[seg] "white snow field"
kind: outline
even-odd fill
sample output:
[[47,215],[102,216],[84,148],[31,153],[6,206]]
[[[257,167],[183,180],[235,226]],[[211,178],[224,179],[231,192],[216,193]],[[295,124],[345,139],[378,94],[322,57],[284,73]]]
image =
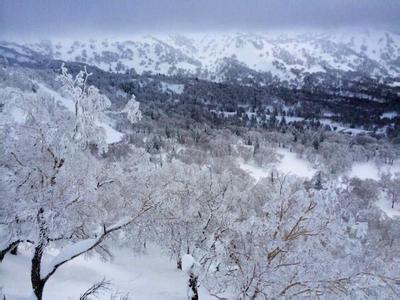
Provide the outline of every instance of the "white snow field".
[[[127,249],[112,249],[114,257],[113,262],[102,262],[99,257],[95,256],[89,258],[79,257],[63,265],[46,284],[44,292],[44,300],[64,300],[77,299],[93,284],[104,279],[111,281],[110,290],[99,295],[97,299],[110,299],[111,295],[120,297],[128,295],[129,299],[148,300],[158,299],[173,300],[185,300],[187,291],[186,287],[187,281],[187,276],[185,272],[176,269],[174,262],[160,252],[158,248],[151,246],[146,254],[136,255]],[[30,251],[22,248],[18,256],[8,254],[0,266],[0,283],[7,300],[14,300],[31,299],[32,288],[30,282]],[[215,299],[200,287],[199,291],[201,299]],[[54,253],[47,255],[49,261],[58,253],[54,250]]]
[[182,84],[176,84],[164,82],[162,82],[162,91],[165,92],[172,92],[176,94],[182,94],[184,90],[184,85]]
[[298,157],[296,153],[291,152],[287,149],[280,148],[276,151],[282,157],[276,168],[282,173],[295,175],[300,177],[311,178],[316,172],[316,170],[312,168],[311,164],[304,159]]
[[270,176],[270,172],[267,168],[263,168],[256,165],[255,163],[251,162],[244,162],[243,160],[239,160],[238,163],[239,167],[248,174],[255,179],[256,183],[257,182],[261,179]]
[[375,202],[375,205],[381,209],[389,218],[400,217],[400,208],[398,203],[397,202],[394,208],[391,207],[391,203],[385,199],[382,198]]
[[[368,179],[379,180],[382,174],[387,173],[394,175],[397,173],[400,173],[400,160],[396,160],[392,165],[384,164],[386,165],[377,165],[376,163],[372,162],[354,163],[351,170],[346,174],[350,177],[356,177],[363,180]],[[400,217],[400,208],[397,202],[394,208],[391,207],[391,202],[387,199],[381,198],[375,202],[375,205],[381,209],[389,218]]]
[[350,171],[347,175],[350,177],[356,177],[360,179],[368,179],[379,180],[381,174],[385,173],[389,173],[393,175],[396,173],[400,172],[400,161],[398,160],[391,165],[386,164],[384,165],[378,165],[374,162],[370,162],[354,163]]
[[263,178],[271,176],[271,171],[279,171],[280,173],[292,175],[305,178],[311,178],[315,174],[317,170],[313,168],[311,164],[304,159],[298,157],[296,153],[291,152],[287,149],[279,148],[276,151],[280,157],[279,162],[277,163],[271,163],[270,167],[262,167],[258,166],[253,162],[249,162],[239,161],[239,167],[246,172],[256,180],[256,182]]
[[[275,151],[280,155],[280,159],[277,164],[271,163],[271,167],[262,167],[258,166],[253,162],[245,162],[241,159],[238,163],[240,168],[246,172],[255,179],[256,183],[263,178],[271,176],[271,171],[278,171],[284,174],[288,174],[309,179],[316,173],[316,169],[312,168],[311,164],[304,159],[299,158],[296,154],[286,149],[279,148]],[[400,160],[396,160],[392,165],[379,165],[373,162],[360,162],[354,163],[350,171],[346,173],[347,176],[352,177],[356,177],[362,180],[368,179],[379,180],[382,173],[389,173],[391,174],[400,173]],[[380,199],[374,204],[378,207],[390,218],[400,217],[400,207],[391,208],[390,202],[384,199]]]

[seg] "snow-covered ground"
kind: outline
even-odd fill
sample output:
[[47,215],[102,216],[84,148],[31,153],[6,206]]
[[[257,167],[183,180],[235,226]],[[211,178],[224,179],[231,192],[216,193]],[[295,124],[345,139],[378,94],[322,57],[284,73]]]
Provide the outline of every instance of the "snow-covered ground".
[[381,174],[385,173],[389,173],[393,175],[398,172],[400,172],[400,160],[393,162],[393,165],[387,165],[389,164],[382,165],[378,165],[373,162],[360,162],[354,163],[350,171],[347,175],[350,177],[356,177],[363,180],[366,179],[380,180]]
[[276,168],[281,172],[288,174],[288,173],[294,175],[301,177],[311,178],[316,172],[316,170],[312,168],[311,164],[304,159],[300,158],[297,154],[286,149],[280,148],[276,151],[282,157]]
[[263,168],[256,165],[255,163],[251,162],[244,162],[243,160],[239,160],[238,163],[238,164],[240,168],[251,176],[258,182],[260,179],[265,178],[270,176],[270,172],[267,168]]
[[393,111],[389,112],[387,112],[383,113],[380,117],[381,119],[385,118],[392,119],[396,118],[398,115],[398,113]]
[[[77,299],[93,284],[104,279],[111,281],[111,290],[99,295],[98,299],[110,299],[111,294],[121,296],[129,295],[130,299],[148,300],[153,299],[178,300],[186,299],[186,289],[187,275],[182,271],[177,270],[173,262],[160,252],[155,246],[149,248],[147,254],[141,255],[135,255],[128,249],[113,249],[114,258],[113,262],[103,262],[96,256],[87,259],[79,257],[62,266],[48,282],[45,287],[44,300],[64,300]],[[0,265],[0,285],[7,296],[7,300],[22,299],[31,295],[30,274],[30,252],[23,248],[19,255],[15,256],[8,254]],[[200,289],[200,299],[215,299],[204,290]],[[47,255],[48,260],[52,259],[58,252]]]
[[118,131],[113,128],[107,123],[104,121],[100,122],[98,122],[98,125],[103,128],[103,129],[105,133],[106,139],[105,139],[108,144],[111,144],[116,143],[121,141],[124,136],[124,134]]
[[400,215],[400,210],[399,203],[396,203],[394,208],[391,207],[391,202],[386,199],[382,198],[375,202],[375,205],[381,209],[389,218],[399,217]]
[[354,135],[356,135],[362,133],[367,133],[368,131],[361,128],[351,128],[341,123],[337,122],[335,122],[327,118],[323,118],[318,121],[322,124],[329,127],[332,131],[339,132],[348,133]]
[[[400,172],[400,160],[396,160],[392,165],[377,165],[376,163],[372,162],[354,163],[351,170],[346,174],[350,177],[356,177],[363,180],[368,179],[379,180],[382,174],[389,173],[393,175]],[[380,198],[374,203],[378,207],[390,218],[396,217],[400,216],[400,208],[398,202],[393,209],[389,200],[384,198]]]
[[162,91],[165,92],[170,91],[168,92],[172,92],[176,94],[182,94],[184,90],[184,85],[182,84],[176,84],[164,82],[161,82]]
[[[304,159],[302,159],[296,155],[296,153],[291,152],[286,149],[279,148],[275,151],[280,155],[280,159],[277,164],[271,163],[271,166],[265,168],[258,166],[253,162],[245,162],[241,159],[238,163],[240,168],[246,172],[255,179],[257,183],[261,178],[271,177],[271,172],[276,170],[282,173],[294,175],[305,178],[311,178],[316,173],[316,169],[312,168],[311,164]],[[363,180],[368,179],[379,180],[382,173],[392,173],[390,174],[400,173],[400,160],[396,160],[393,165],[378,165],[373,162],[361,162],[354,163],[350,171],[346,175],[350,177],[356,177]],[[385,199],[379,199],[375,204],[389,217],[391,218],[400,216],[400,207],[391,208],[391,203]]]
[[[239,164],[240,168],[245,171],[257,181],[265,177],[269,177],[271,173],[271,170],[276,170],[285,174],[290,174],[306,178],[311,178],[317,171],[309,162],[301,158],[295,153],[283,148],[279,148],[275,150],[279,154],[280,158],[278,163],[273,163],[268,167],[261,167],[252,162],[245,162],[240,159]],[[392,165],[387,164],[379,165],[373,162],[357,162],[353,164],[351,170],[344,175],[351,177],[356,177],[363,180],[368,179],[379,180],[382,174],[387,173],[394,175],[400,172],[400,160],[396,160]]]
[[263,178],[271,176],[271,171],[279,171],[280,173],[294,175],[300,177],[306,178],[310,178],[316,173],[316,169],[313,168],[310,163],[303,159],[297,156],[297,154],[289,151],[288,149],[279,148],[275,150],[279,154],[280,158],[278,163],[273,163],[268,167],[263,168],[263,167],[258,166],[253,162],[249,162],[239,161],[239,167],[246,172],[251,176],[257,181]]

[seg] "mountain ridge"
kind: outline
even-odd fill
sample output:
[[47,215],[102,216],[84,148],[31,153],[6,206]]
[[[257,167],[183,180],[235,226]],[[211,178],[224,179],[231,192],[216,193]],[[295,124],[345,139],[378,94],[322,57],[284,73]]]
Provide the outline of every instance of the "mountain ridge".
[[252,78],[251,72],[262,74],[269,80],[273,79],[294,86],[302,85],[306,77],[311,74],[326,73],[330,71],[353,72],[375,79],[383,78],[395,83],[400,81],[400,35],[392,32],[384,31],[364,31],[346,32],[334,31],[303,34],[282,35],[276,34],[218,33],[183,35],[154,35],[138,36],[127,39],[112,38],[79,40],[55,40],[21,44],[29,49],[33,50],[48,58],[79,62],[94,65],[106,71],[117,72],[131,72],[170,75],[188,75],[218,82],[226,80],[227,75],[223,70],[231,63],[249,70],[246,72],[239,72],[242,79]]

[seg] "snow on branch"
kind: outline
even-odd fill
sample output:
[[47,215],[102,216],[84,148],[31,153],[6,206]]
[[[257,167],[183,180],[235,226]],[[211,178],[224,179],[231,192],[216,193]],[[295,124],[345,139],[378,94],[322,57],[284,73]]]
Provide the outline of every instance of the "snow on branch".
[[63,249],[47,266],[41,269],[41,278],[46,279],[52,275],[56,270],[60,266],[66,262],[94,248],[100,242],[100,238],[90,239],[83,240],[76,243],[68,246]]
[[135,217],[131,218],[127,218],[120,221],[115,224],[110,226],[109,228],[103,227],[103,231],[98,237],[84,240],[78,242],[74,244],[68,246],[63,249],[48,265],[41,269],[40,276],[45,281],[51,277],[60,266],[73,259],[81,255],[90,251],[103,242],[104,239],[111,233],[117,231],[126,227],[135,222],[136,220],[153,207],[154,206],[149,205],[145,205]]

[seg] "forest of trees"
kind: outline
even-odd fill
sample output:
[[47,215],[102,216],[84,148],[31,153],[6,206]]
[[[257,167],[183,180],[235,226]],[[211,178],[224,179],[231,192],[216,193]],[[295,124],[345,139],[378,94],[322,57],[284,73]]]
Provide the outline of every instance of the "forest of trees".
[[[73,76],[63,65],[56,81],[48,79],[46,83],[32,79],[31,71],[12,67],[0,69],[0,185],[1,195],[0,218],[0,262],[13,252],[18,255],[18,247],[31,244],[32,254],[31,276],[32,292],[37,299],[42,299],[48,281],[64,264],[90,251],[106,258],[111,255],[107,245],[116,244],[139,253],[145,252],[148,244],[156,244],[173,260],[176,267],[188,273],[189,297],[198,299],[197,288],[201,283],[215,298],[254,299],[288,297],[342,298],[398,298],[400,291],[400,274],[397,265],[400,258],[400,222],[398,218],[389,218],[374,204],[379,198],[389,202],[393,208],[400,204],[399,175],[383,174],[378,180],[353,178],[345,175],[355,161],[392,165],[399,156],[399,146],[383,135],[367,134],[353,135],[327,130],[318,124],[301,122],[291,124],[273,117],[297,115],[302,108],[288,113],[281,101],[269,111],[270,117],[263,126],[257,121],[238,119],[231,122],[221,119],[193,101],[206,101],[216,111],[236,111],[209,90],[188,86],[193,92],[176,96],[179,101],[174,105],[170,94],[164,103],[157,93],[137,92],[136,85],[122,84],[124,93],[118,103],[105,95],[118,85],[112,82],[104,93],[91,84],[97,81],[85,69]],[[254,162],[260,166],[267,166],[279,160],[278,148],[284,148],[307,161],[319,170],[313,178],[305,179],[276,169],[267,177],[257,181],[239,167],[236,161]],[[124,138],[110,144],[106,123],[111,117],[118,131],[124,133]],[[52,246],[62,250],[49,264],[44,258]],[[255,114],[265,114],[257,105]],[[201,93],[207,91],[210,98],[205,99]],[[196,98],[190,97],[194,91],[200,95]],[[228,87],[219,85],[215,92]],[[192,261],[187,267],[188,256]]]

